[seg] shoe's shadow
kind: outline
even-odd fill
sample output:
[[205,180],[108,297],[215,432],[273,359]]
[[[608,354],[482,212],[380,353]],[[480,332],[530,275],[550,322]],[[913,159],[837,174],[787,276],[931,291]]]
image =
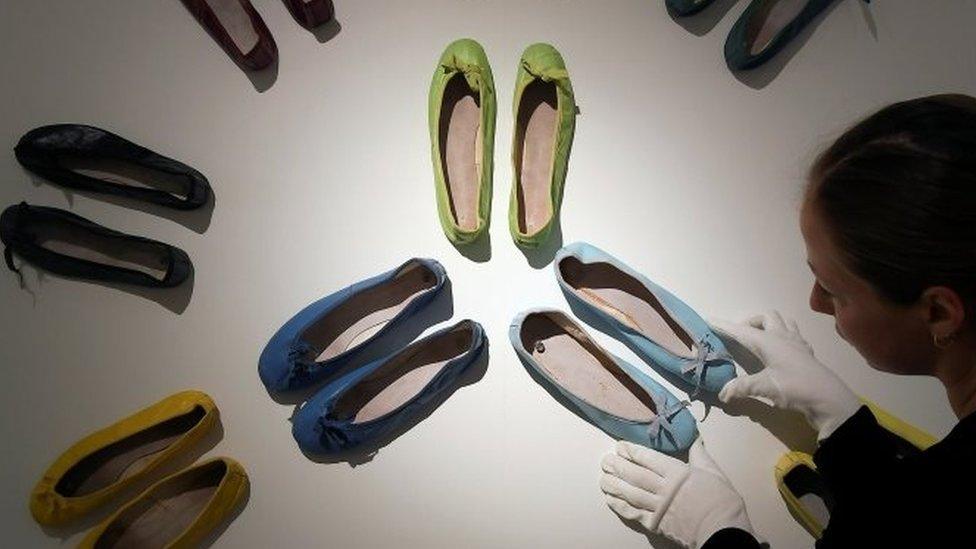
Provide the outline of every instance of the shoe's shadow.
[[296,23],[303,28],[313,34],[319,43],[326,43],[335,37],[341,30],[341,26],[338,22],[335,16],[335,10],[333,0],[327,0],[330,10],[333,14],[332,19],[316,27],[310,28],[304,25],[299,15],[292,9],[294,7],[289,2],[285,2],[286,7]]
[[[800,413],[779,409],[753,398],[739,399],[729,403],[723,403],[711,395],[712,402],[730,416],[745,416],[759,424],[772,434],[791,450],[813,454],[817,447],[817,433]],[[714,332],[723,342],[737,364],[739,364],[747,374],[756,374],[764,368],[760,359],[753,353],[737,341],[715,330]]]
[[185,227],[199,234],[203,234],[209,227],[215,205],[215,193],[211,192],[207,202],[199,208],[191,210],[177,210],[127,197],[65,188],[52,183],[45,179],[30,174],[32,184],[37,187],[46,184],[60,189],[63,193],[68,204],[68,209],[73,210],[75,203],[75,193],[80,195],[124,208],[167,219]]
[[54,527],[48,526],[40,526],[48,537],[58,538],[63,542],[69,538],[83,531],[87,531],[100,523],[127,502],[131,500],[152,484],[165,477],[187,468],[212,449],[223,439],[224,433],[222,424],[218,415],[215,426],[199,441],[184,452],[174,456],[173,460],[163,465],[149,478],[134,484],[123,491],[114,498],[98,509],[76,522],[63,526]]
[[525,257],[530,266],[535,269],[540,269],[545,267],[553,261],[555,255],[563,245],[563,236],[561,226],[561,216],[557,215],[554,220],[552,229],[550,234],[542,244],[536,248],[526,248],[519,246],[518,247]]
[[[744,84],[756,90],[763,89],[776,79],[793,58],[807,42],[821,24],[842,2],[836,1],[830,4],[819,14],[795,37],[791,40],[773,57],[763,64],[753,69],[742,71],[732,71],[734,77]],[[874,23],[873,16],[868,8],[863,8],[863,14],[876,39],[876,27]],[[854,0],[864,5],[863,0]]]
[[313,29],[309,30],[320,44],[324,44],[330,41],[340,33],[341,29],[340,23],[334,17],[331,20]]
[[[36,285],[39,288],[45,284],[47,276],[52,275],[79,283],[97,285],[116,290],[152,301],[178,315],[183,313],[190,302],[193,292],[195,272],[191,265],[189,277],[177,287],[167,288],[152,288],[118,283],[66,277],[41,270],[22,260],[18,268],[22,272],[27,265],[35,272]],[[21,288],[32,296],[35,306],[37,299],[37,292],[27,287],[23,280],[23,273],[21,273]]]
[[474,384],[482,379],[487,370],[490,352],[487,340],[479,356],[462,375],[458,377],[452,385],[437,395],[421,413],[405,422],[389,433],[353,451],[325,456],[304,453],[308,459],[317,463],[339,463],[344,462],[353,467],[367,463],[373,460],[382,448],[386,446],[401,436],[428,417],[458,390],[463,387]]
[[474,262],[481,263],[489,261],[491,257],[491,238],[488,230],[486,230],[474,241],[469,244],[459,245],[452,243],[461,255]]
[[271,64],[263,69],[255,71],[239,65],[239,66],[251,83],[257,92],[262,93],[271,88],[277,80],[279,69],[279,60],[276,58]]
[[668,14],[674,21],[688,32],[697,36],[703,36],[712,30],[725,16],[739,0],[717,0],[712,4],[697,13],[687,16],[680,16],[669,9],[667,9]]
[[452,281],[448,278],[440,292],[430,302],[407,321],[379,336],[358,354],[357,358],[341,371],[328,376],[306,388],[300,390],[284,392],[268,392],[272,399],[282,405],[294,405],[293,415],[297,412],[300,406],[325,385],[347,372],[373,361],[390,355],[402,349],[418,337],[427,329],[453,317]]

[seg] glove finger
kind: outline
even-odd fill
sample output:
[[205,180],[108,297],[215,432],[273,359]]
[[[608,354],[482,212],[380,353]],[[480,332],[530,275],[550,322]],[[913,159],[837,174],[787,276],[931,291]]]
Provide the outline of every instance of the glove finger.
[[622,500],[613,496],[607,495],[606,500],[607,504],[617,515],[626,520],[640,523],[648,532],[656,532],[658,520],[658,514],[645,511],[640,511]]
[[763,314],[763,330],[771,332],[786,332],[788,329],[784,318],[778,310],[771,310]]
[[710,327],[721,336],[727,339],[732,339],[749,351],[762,361],[765,362],[762,343],[761,342],[762,335],[761,331],[753,326],[747,324],[731,322],[719,319],[709,319]]
[[799,335],[799,330],[797,322],[794,318],[789,318],[787,321],[788,329],[795,334]]
[[652,493],[660,494],[663,489],[665,481],[659,474],[634,463],[615,454],[606,454],[601,463],[602,470],[606,473],[615,476],[632,485]]
[[600,480],[600,485],[601,489],[605,494],[613,496],[623,500],[632,506],[640,510],[654,511],[658,509],[659,503],[658,497],[651,493],[630,484],[615,476],[608,474],[602,474]]
[[646,469],[648,469],[665,478],[675,474],[687,467],[685,464],[675,458],[648,448],[634,444],[624,440],[620,440],[617,444],[616,449],[616,453],[620,456]]
[[737,377],[726,383],[719,393],[719,398],[722,402],[727,403],[732,400],[747,397],[758,398],[766,398],[778,404],[780,400],[780,392],[778,387],[773,380],[768,370],[764,370],[755,374]]

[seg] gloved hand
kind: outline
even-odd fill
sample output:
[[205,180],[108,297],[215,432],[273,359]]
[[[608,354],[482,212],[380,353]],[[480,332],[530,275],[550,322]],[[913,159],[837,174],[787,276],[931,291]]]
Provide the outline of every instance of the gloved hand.
[[818,433],[818,440],[824,440],[859,409],[862,403],[853,391],[831,370],[815,358],[812,349],[799,332],[795,321],[786,322],[777,311],[751,317],[741,324],[711,319],[710,324],[720,335],[736,340],[760,359],[766,367],[761,371],[751,375],[737,377],[725,385],[718,395],[720,400],[726,403],[733,399],[747,397],[768,398],[775,406],[801,412]]
[[731,527],[753,533],[743,500],[705,449],[701,437],[691,447],[688,464],[668,455],[625,441],[618,441],[615,453],[606,454],[601,462],[602,471],[600,485],[612,510],[624,519],[638,522],[649,532],[662,534],[692,549],[700,547],[717,531]]

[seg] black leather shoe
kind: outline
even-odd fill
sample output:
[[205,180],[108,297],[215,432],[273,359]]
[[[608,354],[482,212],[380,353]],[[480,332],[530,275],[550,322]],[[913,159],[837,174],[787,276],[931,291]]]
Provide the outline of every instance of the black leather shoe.
[[187,279],[192,270],[191,260],[183,250],[151,239],[119,232],[102,226],[72,213],[55,208],[32,206],[23,202],[6,208],[0,217],[0,238],[5,246],[4,255],[8,268],[19,273],[12,260],[14,253],[35,266],[62,276],[150,287],[174,287]]
[[122,196],[171,208],[185,210],[198,208],[206,203],[212,191],[207,179],[198,171],[180,162],[163,156],[100,128],[76,124],[58,124],[36,128],[24,135],[15,148],[16,157],[24,167],[55,184],[78,190]]

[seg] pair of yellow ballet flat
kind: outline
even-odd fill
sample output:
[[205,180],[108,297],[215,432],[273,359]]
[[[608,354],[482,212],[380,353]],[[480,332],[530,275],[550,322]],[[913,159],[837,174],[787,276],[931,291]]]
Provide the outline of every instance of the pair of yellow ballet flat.
[[[774,475],[778,489],[793,517],[813,536],[819,540],[822,536],[826,521],[829,517],[830,496],[820,490],[820,479],[812,455],[802,452],[795,451],[783,454],[774,468]],[[938,442],[933,436],[901,420],[872,402],[862,397],[862,401],[872,412],[880,426],[919,450],[924,450]],[[816,499],[804,501],[806,494],[812,494]]]
[[249,486],[247,474],[237,461],[224,457],[210,459],[160,479],[167,471],[176,467],[219,423],[219,413],[212,399],[200,391],[183,391],[170,396],[75,443],[50,466],[35,487],[30,498],[30,511],[37,522],[45,526],[63,526],[76,521],[140,489],[144,490],[91,530],[79,547],[151,546],[173,548],[194,547],[225,521],[245,499]]

